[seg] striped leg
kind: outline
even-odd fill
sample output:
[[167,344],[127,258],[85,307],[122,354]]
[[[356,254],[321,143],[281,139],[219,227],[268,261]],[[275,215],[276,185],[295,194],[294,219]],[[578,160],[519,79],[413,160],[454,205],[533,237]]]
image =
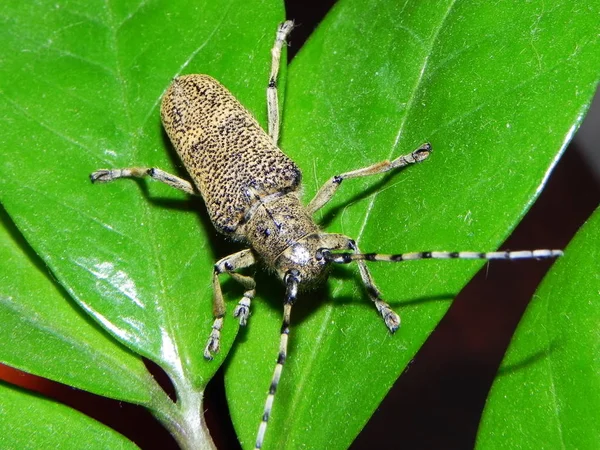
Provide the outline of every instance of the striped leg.
[[277,360],[268,393],[261,422],[257,434],[255,449],[261,449],[262,447],[275,396],[287,356],[288,337],[290,330],[290,320],[291,308],[297,297],[298,283],[298,274],[297,270],[293,269],[286,274],[284,281],[286,288],[286,294],[284,302],[283,320],[281,330],[279,350]]
[[223,324],[223,320],[225,313],[225,305],[221,288],[220,283],[218,278],[220,274],[227,273],[240,283],[245,288],[245,292],[234,311],[234,316],[238,318],[241,325],[246,325],[249,314],[249,309],[251,301],[255,294],[255,282],[252,277],[233,272],[233,271],[254,265],[256,261],[254,255],[250,249],[246,249],[219,260],[214,267],[212,285],[213,283],[213,309],[214,323],[204,351],[204,358],[208,360],[213,360],[213,353],[219,352],[220,335]]
[[282,48],[286,41],[286,39],[294,27],[293,21],[285,21],[278,26],[275,42],[271,51],[272,57],[272,62],[270,75],[267,92],[268,126],[268,132],[272,139],[276,146],[278,142],[280,128],[279,115],[279,109],[277,91],[277,76],[279,71]]

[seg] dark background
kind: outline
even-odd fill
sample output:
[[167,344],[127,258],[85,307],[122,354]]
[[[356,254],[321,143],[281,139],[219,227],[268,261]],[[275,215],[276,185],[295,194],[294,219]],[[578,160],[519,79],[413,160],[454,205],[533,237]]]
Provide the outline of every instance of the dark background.
[[[429,449],[473,449],[480,416],[496,372],[515,328],[536,288],[551,264],[547,261],[521,261],[508,264],[498,264],[487,274],[485,266],[454,301],[448,313],[411,363],[352,446],[353,450],[378,448]],[[504,243],[503,248],[564,248],[579,228],[600,202],[600,176],[594,174],[593,155],[600,159],[600,152],[589,148],[596,140],[599,124],[597,100],[591,112],[555,170],[539,199],[509,239]],[[17,371],[0,365],[0,378],[43,393],[81,411],[115,429],[134,441],[143,449],[178,449],[177,445],[167,432],[141,407],[107,399]],[[206,418],[219,449],[240,449],[227,411],[222,375],[220,371],[207,388]],[[313,7],[297,0],[287,0],[287,16],[299,25],[294,31],[287,57],[291,59],[330,8],[334,1],[323,1]],[[152,370],[158,378],[165,376],[153,365]]]

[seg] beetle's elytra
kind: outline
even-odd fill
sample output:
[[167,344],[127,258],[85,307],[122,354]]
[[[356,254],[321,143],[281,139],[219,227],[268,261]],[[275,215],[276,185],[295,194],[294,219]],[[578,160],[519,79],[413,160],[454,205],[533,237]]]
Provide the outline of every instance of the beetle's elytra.
[[255,202],[274,194],[296,191],[300,183],[301,174],[296,164],[283,153],[249,113],[230,92],[208,75],[187,75],[175,79],[163,97],[161,109],[162,122],[174,146],[203,198],[214,226],[222,233],[242,238],[248,235],[247,226],[254,218],[252,207]]
[[419,252],[394,255],[362,254],[353,240],[347,236],[323,232],[311,217],[331,199],[343,180],[378,174],[425,160],[431,154],[431,146],[426,143],[409,154],[330,178],[306,207],[301,202],[299,194],[301,173],[297,165],[277,147],[279,124],[277,97],[277,76],[282,48],[294,24],[287,20],[278,27],[272,54],[272,65],[267,91],[269,133],[265,132],[251,115],[226,88],[208,75],[188,75],[175,78],[163,97],[161,111],[163,125],[192,180],[192,183],[156,168],[101,169],[91,175],[92,182],[106,182],[125,177],[149,177],[191,194],[202,196],[213,224],[219,232],[245,244],[248,248],[221,259],[215,264],[213,274],[214,306],[214,323],[204,353],[206,360],[219,350],[220,333],[225,313],[225,306],[218,277],[225,272],[244,286],[245,292],[232,314],[245,326],[248,320],[250,304],[255,294],[255,282],[252,277],[236,272],[260,261],[282,280],[286,288],[279,353],[254,448],[262,447],[275,395],[286,358],[291,308],[300,289],[323,282],[332,263],[342,264],[356,262],[367,293],[390,331],[395,332],[400,324],[400,318],[383,299],[372,278],[365,261],[385,261],[394,262],[419,259],[501,259],[548,258],[562,255],[561,250],[542,250],[511,252]]

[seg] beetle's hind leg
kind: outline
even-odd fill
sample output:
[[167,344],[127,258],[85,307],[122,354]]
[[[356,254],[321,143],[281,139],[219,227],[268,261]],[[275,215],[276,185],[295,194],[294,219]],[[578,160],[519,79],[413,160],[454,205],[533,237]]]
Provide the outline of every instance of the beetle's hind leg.
[[430,143],[425,143],[411,153],[400,156],[391,161],[387,160],[382,161],[373,165],[331,177],[319,190],[315,196],[307,206],[309,214],[313,214],[331,200],[339,187],[343,180],[374,175],[390,171],[402,167],[420,162],[428,158],[432,150]]
[[267,91],[268,128],[268,132],[275,145],[277,145],[279,136],[280,128],[279,110],[277,84],[277,79],[281,61],[281,56],[282,48],[286,41],[287,37],[294,27],[293,21],[285,21],[278,26],[275,42],[271,51],[272,59],[271,69]]
[[250,305],[255,293],[255,280],[250,276],[240,274],[233,271],[253,266],[256,262],[254,254],[250,249],[246,249],[219,260],[214,266],[212,282],[213,286],[213,312],[214,320],[211,333],[204,351],[204,357],[209,360],[213,359],[213,354],[219,352],[221,330],[223,325],[223,321],[226,310],[221,287],[219,280],[219,275],[223,273],[227,273],[244,287],[245,291],[243,296],[234,310],[234,316],[239,319],[240,325],[246,325],[250,312]]

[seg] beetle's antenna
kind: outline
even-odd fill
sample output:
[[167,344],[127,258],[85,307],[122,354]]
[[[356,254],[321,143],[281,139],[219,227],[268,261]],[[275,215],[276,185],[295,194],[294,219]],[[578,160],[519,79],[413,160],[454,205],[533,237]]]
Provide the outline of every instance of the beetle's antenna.
[[256,440],[255,449],[261,449],[271,412],[275,394],[280,380],[283,367],[287,357],[288,338],[290,330],[290,315],[292,306],[296,299],[297,295],[299,279],[299,272],[295,268],[287,272],[284,278],[284,283],[286,287],[283,314],[283,320],[281,330],[279,351],[276,364],[270,385],[261,422],[258,431]]
[[324,249],[322,251],[323,256],[327,261],[340,264],[347,264],[352,262],[361,260],[368,261],[391,262],[396,262],[425,259],[479,259],[490,260],[501,259],[505,260],[528,259],[544,259],[558,257],[563,255],[563,250],[558,250],[540,249],[534,250],[512,251],[484,252],[471,252],[467,251],[457,252],[444,252],[440,251],[422,252],[415,252],[391,255],[374,253],[332,253],[328,250]]

